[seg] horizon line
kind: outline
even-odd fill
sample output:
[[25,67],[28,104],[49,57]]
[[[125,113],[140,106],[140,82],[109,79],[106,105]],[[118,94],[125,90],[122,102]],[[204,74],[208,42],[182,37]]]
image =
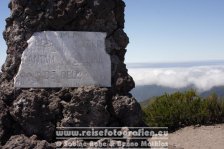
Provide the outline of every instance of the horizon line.
[[213,66],[224,65],[224,60],[206,60],[202,61],[190,61],[174,62],[145,62],[133,63],[129,63],[127,62],[126,64],[128,68],[164,68],[185,67],[192,67],[209,66]]
[[140,62],[142,61],[136,62],[124,62],[127,64],[169,64],[184,63],[206,63],[211,62],[209,63],[216,62],[224,62],[224,59],[213,59],[209,60],[193,60],[185,61],[187,60],[181,61],[153,61],[149,62],[151,61],[145,62]]

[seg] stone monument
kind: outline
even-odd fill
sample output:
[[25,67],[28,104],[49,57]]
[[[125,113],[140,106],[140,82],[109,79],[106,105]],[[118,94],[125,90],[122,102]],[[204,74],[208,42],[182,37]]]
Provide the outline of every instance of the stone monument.
[[7,58],[1,70],[0,79],[0,146],[3,148],[24,148],[31,147],[41,149],[54,148],[55,136],[56,127],[89,127],[140,126],[144,125],[141,115],[141,109],[135,98],[128,92],[135,87],[132,77],[128,75],[128,71],[124,62],[124,58],[129,40],[124,31],[124,11],[125,5],[122,0],[11,0],[9,6],[11,10],[11,16],[6,19],[6,27],[3,34],[7,44]]

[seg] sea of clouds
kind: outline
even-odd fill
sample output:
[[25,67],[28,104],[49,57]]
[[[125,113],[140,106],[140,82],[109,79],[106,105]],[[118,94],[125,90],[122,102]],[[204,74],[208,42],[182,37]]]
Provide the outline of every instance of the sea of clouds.
[[134,79],[137,86],[140,85],[155,85],[174,88],[181,88],[188,87],[193,85],[197,89],[200,91],[205,91],[209,90],[214,87],[219,86],[223,86],[224,84],[224,65],[216,65],[214,66],[200,66],[184,67],[180,67],[158,68],[140,68],[142,67],[134,68],[129,67],[129,73]]

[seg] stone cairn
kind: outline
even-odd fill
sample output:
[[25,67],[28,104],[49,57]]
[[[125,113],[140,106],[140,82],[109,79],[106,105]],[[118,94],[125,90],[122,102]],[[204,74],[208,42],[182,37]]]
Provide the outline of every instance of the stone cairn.
[[[18,148],[36,148],[40,149],[55,148],[55,135],[56,127],[100,127],[143,126],[141,109],[135,98],[129,92],[135,85],[132,77],[128,74],[126,66],[124,63],[124,58],[129,40],[124,30],[124,13],[125,3],[121,0],[11,0],[9,4],[11,11],[11,16],[6,19],[6,27],[3,34],[8,47],[6,61],[2,67],[2,71],[0,75],[0,146],[5,149]],[[14,78],[18,71],[21,61],[22,54],[28,45],[27,40],[36,32],[42,31],[84,31],[107,32],[106,43],[106,52],[111,56],[112,70],[112,87],[106,88],[91,86],[87,86],[72,88],[44,88],[38,89],[32,88],[26,89],[14,88]]]

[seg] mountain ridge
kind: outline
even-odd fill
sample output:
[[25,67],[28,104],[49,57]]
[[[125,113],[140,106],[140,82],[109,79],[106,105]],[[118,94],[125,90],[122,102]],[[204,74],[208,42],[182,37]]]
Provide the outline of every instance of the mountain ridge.
[[[144,85],[140,86],[136,86],[131,92],[136,99],[140,102],[142,102],[157,96],[160,96],[166,93],[170,94],[176,92],[183,92],[192,89],[197,91],[194,86],[190,86],[182,88],[174,88],[161,86],[155,85]],[[199,92],[198,90],[198,94],[203,97],[206,97],[213,93],[215,93],[220,97],[224,97],[224,86],[217,86],[207,91]]]

